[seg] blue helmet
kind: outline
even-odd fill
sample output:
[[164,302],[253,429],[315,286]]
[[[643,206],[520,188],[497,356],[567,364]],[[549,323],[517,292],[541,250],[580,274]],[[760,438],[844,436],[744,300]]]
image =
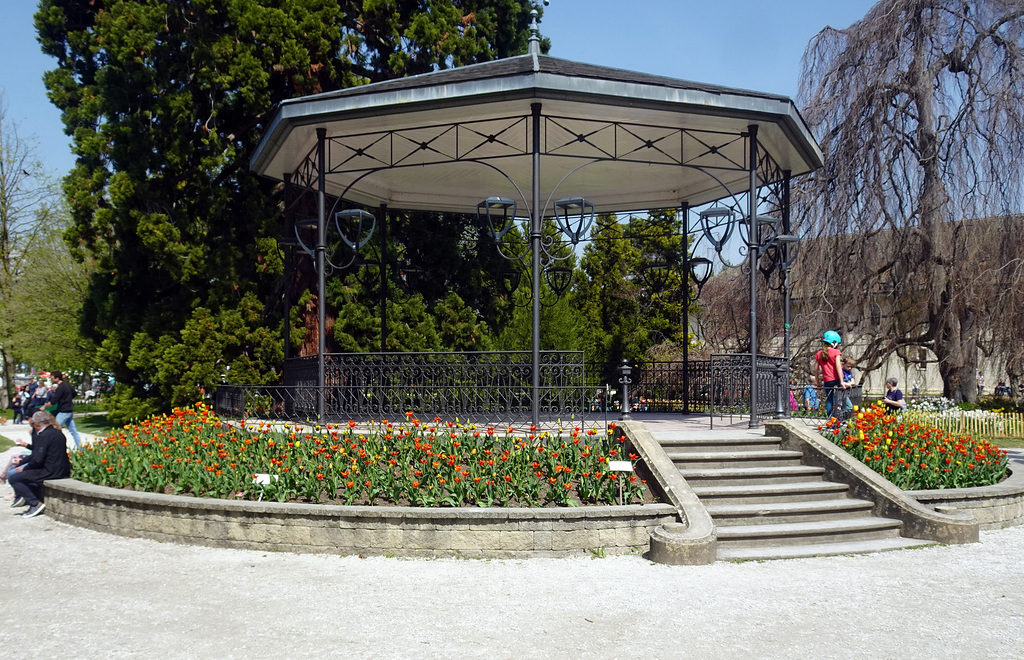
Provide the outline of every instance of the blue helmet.
[[832,347],[836,347],[841,341],[841,337],[836,331],[830,330],[823,333],[823,341],[831,345]]

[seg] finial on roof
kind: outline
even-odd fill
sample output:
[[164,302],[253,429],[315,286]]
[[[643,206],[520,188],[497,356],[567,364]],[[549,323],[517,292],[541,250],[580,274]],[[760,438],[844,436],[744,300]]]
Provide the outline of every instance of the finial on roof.
[[[540,53],[539,23],[538,19],[539,15],[539,2],[536,0],[531,1],[532,8],[530,13],[531,15],[529,46],[529,53],[534,57],[534,70],[538,69],[537,57]],[[547,7],[550,3],[549,0],[543,0],[543,5]]]

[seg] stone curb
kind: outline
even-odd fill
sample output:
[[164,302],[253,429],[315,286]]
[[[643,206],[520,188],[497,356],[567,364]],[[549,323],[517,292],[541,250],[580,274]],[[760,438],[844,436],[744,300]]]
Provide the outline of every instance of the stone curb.
[[383,507],[239,501],[156,494],[109,488],[68,479],[49,481],[45,483],[46,514],[60,521],[113,534],[198,545],[307,553],[496,558],[561,557],[585,554],[589,549],[602,554],[625,554],[642,552],[653,529],[676,520],[676,509],[668,504],[550,508],[467,508]]
[[968,513],[941,513],[926,507],[913,497],[867,467],[837,446],[802,425],[786,420],[778,420],[765,423],[765,433],[781,437],[783,448],[803,451],[804,463],[824,468],[827,479],[849,485],[851,496],[873,502],[875,515],[902,520],[902,536],[954,544],[978,542],[979,536],[979,522]]
[[990,486],[952,489],[906,491],[907,495],[911,496],[926,506],[953,508],[974,515],[983,530],[997,529],[1024,524],[1024,452],[1012,449],[1009,458],[1010,474],[1004,481]]
[[660,445],[642,422],[624,421],[616,429],[616,433],[624,434],[650,471],[662,495],[675,507],[679,519],[656,528],[651,533],[649,559],[655,562],[672,565],[710,564],[717,560],[717,538],[714,524],[705,507]]

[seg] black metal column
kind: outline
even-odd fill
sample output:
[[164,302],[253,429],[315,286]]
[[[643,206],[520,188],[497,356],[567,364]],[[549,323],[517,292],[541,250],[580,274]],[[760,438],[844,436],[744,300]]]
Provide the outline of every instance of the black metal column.
[[[281,247],[284,256],[283,271],[283,316],[284,320],[283,327],[283,354],[285,361],[291,357],[290,332],[291,291],[293,274],[291,268],[294,257],[294,249],[283,245]],[[284,185],[284,209],[290,209],[292,201],[292,173],[287,173],[283,175]],[[287,237],[290,231],[294,242],[294,229],[289,221],[289,215],[286,210],[284,215],[285,221],[284,237]]]
[[689,335],[689,308],[691,299],[690,292],[691,271],[689,237],[690,233],[689,218],[689,205],[686,201],[680,205],[680,211],[682,215],[684,235],[684,263],[683,275],[684,283],[683,290],[684,298],[683,321],[684,340],[683,351],[683,386],[684,390],[683,397],[683,414],[691,413],[690,404],[689,361],[688,357]]
[[380,246],[380,266],[379,270],[380,278],[380,302],[381,316],[380,339],[380,351],[383,353],[387,352],[386,344],[387,340],[387,260],[386,256],[387,244],[387,204],[381,204],[379,208],[381,219]]
[[750,411],[749,428],[759,427],[757,416],[757,324],[756,299],[756,279],[758,272],[759,241],[757,215],[757,172],[758,156],[757,139],[758,125],[750,125],[748,129],[749,151],[748,246],[750,302],[750,328],[749,332],[750,346]]
[[[781,246],[782,267],[781,272],[784,300],[784,349],[785,367],[784,382],[782,386],[788,395],[791,376],[790,362],[791,356],[790,350],[791,330],[790,255],[792,244],[787,242]],[[791,222],[790,195],[791,171],[785,169],[782,193],[783,203],[782,216],[783,234],[791,235]],[[785,395],[784,408],[785,412],[784,417],[790,417],[791,413],[789,401],[789,397]]]
[[325,281],[326,237],[326,128],[317,128],[317,171],[318,182],[317,187],[318,213],[316,255],[316,266],[318,281],[318,340],[317,357],[318,379],[318,396],[317,411],[318,419],[323,419],[325,415],[326,401],[325,356],[326,292]]
[[532,391],[531,396],[532,422],[534,426],[539,426],[540,400],[540,312],[541,308],[540,297],[542,218],[544,209],[541,208],[540,171],[540,155],[541,103],[532,103],[531,107],[532,113],[532,204],[531,225],[532,277]]

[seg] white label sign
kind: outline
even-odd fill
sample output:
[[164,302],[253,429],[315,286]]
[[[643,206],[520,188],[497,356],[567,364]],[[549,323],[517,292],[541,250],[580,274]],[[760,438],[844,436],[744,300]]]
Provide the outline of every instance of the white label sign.
[[633,467],[631,461],[608,461],[608,467],[609,471],[614,471],[633,472]]

